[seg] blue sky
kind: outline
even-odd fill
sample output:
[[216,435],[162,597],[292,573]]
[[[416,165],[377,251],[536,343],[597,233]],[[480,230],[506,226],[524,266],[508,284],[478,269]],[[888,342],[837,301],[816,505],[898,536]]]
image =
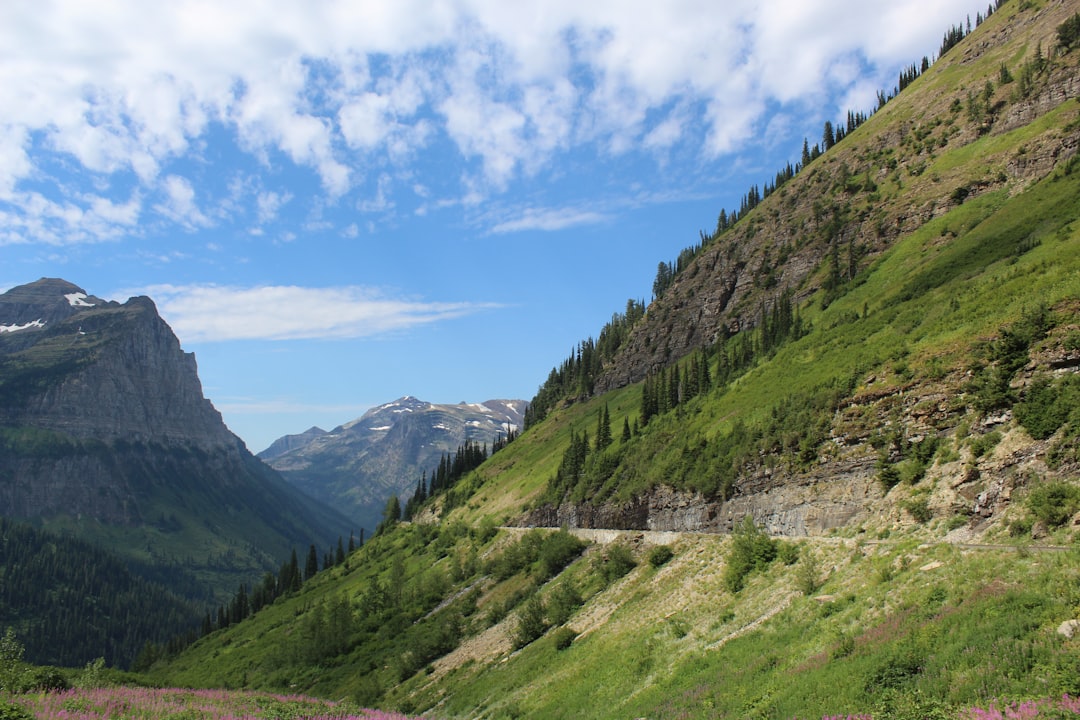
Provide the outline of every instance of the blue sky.
[[804,136],[817,143],[824,120],[843,120],[848,109],[872,111],[878,89],[891,89],[901,68],[935,52],[946,29],[985,9],[969,0],[778,0],[762,2],[506,0],[286,2],[7,0],[0,13],[0,290],[44,277],[62,277],[101,297],[151,296],[188,351],[196,352],[205,393],[253,451],[316,424],[328,429],[405,393],[439,403],[531,397],[554,365],[634,298],[649,301],[655,268],[714,227],[719,209],[736,209],[744,192],[799,156]]

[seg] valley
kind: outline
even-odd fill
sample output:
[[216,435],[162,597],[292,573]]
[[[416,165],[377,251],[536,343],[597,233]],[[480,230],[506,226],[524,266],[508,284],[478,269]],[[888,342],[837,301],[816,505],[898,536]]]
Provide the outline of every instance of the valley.
[[[1,321],[0,498],[20,519],[71,532],[95,518],[90,539],[108,537],[131,558],[168,559],[207,584],[214,569],[218,602],[239,582],[228,609],[185,636],[153,643],[134,673],[112,670],[104,683],[302,694],[422,718],[873,718],[901,720],[1003,717],[1000,709],[1028,702],[1025,718],[1080,715],[1080,406],[1080,52],[1065,40],[1080,17],[1075,1],[1001,2],[969,29],[947,34],[939,57],[912,71],[869,117],[854,117],[762,190],[753,186],[744,203],[658,274],[652,302],[628,307],[553,370],[530,403],[440,406],[404,396],[328,433],[317,429],[284,438],[259,456],[274,469],[243,453],[202,394],[193,366],[145,298],[97,311],[70,304],[40,326],[25,302]],[[100,435],[88,407],[119,422],[127,416],[119,403],[85,401],[90,380],[114,373],[133,335],[77,335],[97,317],[112,329],[134,313],[151,325],[176,366],[186,404],[142,403],[151,420]],[[451,452],[468,455],[478,427],[507,430],[505,442],[450,474]],[[167,429],[178,408],[210,416],[197,430]],[[0,701],[30,706],[39,687],[28,681]],[[340,548],[352,520],[369,528],[358,547]],[[62,505],[87,486],[94,501],[83,510]],[[311,559],[301,579],[295,553],[310,538]],[[2,671],[28,678],[35,670],[8,660]],[[195,542],[218,551],[185,560]],[[292,544],[293,564],[274,572]]]

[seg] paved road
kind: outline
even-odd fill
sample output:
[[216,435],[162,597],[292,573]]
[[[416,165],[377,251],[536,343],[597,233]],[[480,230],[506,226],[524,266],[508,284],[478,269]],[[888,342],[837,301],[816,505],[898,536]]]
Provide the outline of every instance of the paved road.
[[[684,537],[719,537],[717,533],[686,531],[664,531],[568,528],[568,532],[583,540],[601,545],[610,543],[625,537],[640,537],[649,544],[655,545],[670,544]],[[960,549],[971,550],[986,550],[1028,552],[1064,552],[1080,548],[1070,546],[987,544],[942,540],[940,544],[948,544]],[[860,544],[877,545],[891,544],[889,540],[876,540],[838,537],[834,536],[774,536],[775,539],[816,542],[821,544],[852,545]],[[512,533],[522,534],[533,528],[505,526],[499,528]],[[541,529],[555,531],[561,528],[550,527]]]

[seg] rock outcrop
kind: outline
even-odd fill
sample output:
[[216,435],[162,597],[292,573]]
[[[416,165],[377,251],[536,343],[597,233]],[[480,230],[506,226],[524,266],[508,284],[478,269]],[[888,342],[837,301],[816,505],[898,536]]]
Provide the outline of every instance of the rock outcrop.
[[149,298],[135,297],[122,304],[102,300],[63,280],[43,279],[0,295],[0,513],[7,517],[75,527],[93,535],[106,525],[114,528],[121,553],[215,568],[209,575],[243,574],[246,580],[262,569],[275,569],[291,548],[315,542],[327,548],[351,527],[344,517],[298,492],[248,451],[241,440],[231,433],[202,390],[193,353],[186,353]]

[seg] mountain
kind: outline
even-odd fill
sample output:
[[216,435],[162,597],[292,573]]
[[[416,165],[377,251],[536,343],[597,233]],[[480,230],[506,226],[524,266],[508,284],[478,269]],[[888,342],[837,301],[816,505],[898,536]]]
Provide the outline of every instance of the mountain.
[[152,671],[156,683],[296,689],[437,718],[818,717],[943,718],[1032,713],[1080,694],[1077,544],[1080,534],[1080,51],[1073,47],[1080,18],[1074,1],[999,2],[970,30],[948,28],[938,59],[914,64],[871,117],[857,118],[768,183],[658,275],[649,308],[630,307],[549,374],[520,436],[429,503],[411,522],[387,527],[341,565],[312,578],[302,592],[200,642]]
[[107,302],[62,279],[43,279],[0,294],[0,508],[5,517],[32,522],[46,529],[73,534],[140,563],[175,568],[177,577],[193,575],[205,591],[222,598],[287,559],[292,548],[314,544],[326,549],[351,528],[347,519],[295,490],[249,452],[202,393],[194,355],[185,352],[149,297],[134,297],[124,303]]
[[361,527],[373,530],[380,520],[387,500],[392,495],[411,495],[423,475],[432,473],[446,454],[453,456],[467,441],[489,447],[499,438],[520,431],[526,402],[519,400],[493,400],[482,403],[434,404],[407,396],[371,409],[359,418],[327,432],[315,427],[302,434],[282,437],[258,455],[292,484],[319,501],[340,509]]

